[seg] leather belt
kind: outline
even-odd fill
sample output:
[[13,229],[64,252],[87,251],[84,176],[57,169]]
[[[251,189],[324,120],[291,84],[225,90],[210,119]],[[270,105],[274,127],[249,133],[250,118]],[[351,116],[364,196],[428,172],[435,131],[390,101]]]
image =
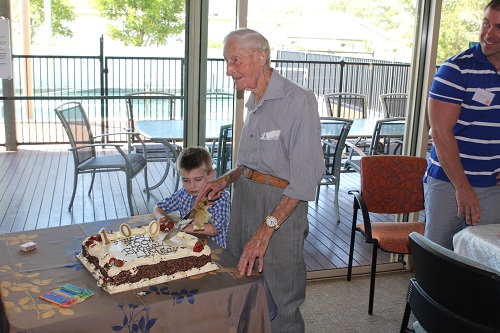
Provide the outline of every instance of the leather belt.
[[252,169],[248,168],[246,168],[244,172],[246,178],[253,180],[257,182],[266,184],[277,187],[283,188],[287,187],[289,183],[287,180],[270,175],[261,173]]

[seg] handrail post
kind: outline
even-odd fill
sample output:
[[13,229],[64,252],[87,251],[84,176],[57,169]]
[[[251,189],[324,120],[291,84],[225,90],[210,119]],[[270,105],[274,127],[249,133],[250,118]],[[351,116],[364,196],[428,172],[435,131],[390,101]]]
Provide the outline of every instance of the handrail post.
[[[339,89],[339,93],[343,92],[343,83],[344,69],[346,65],[346,62],[343,60],[341,60],[340,65],[340,74]],[[341,111],[342,98],[339,94],[339,102],[337,108],[337,117],[340,117]]]
[[[100,66],[100,88],[101,96],[108,96],[107,73],[107,65],[104,61],[104,40],[101,34],[100,41],[100,52],[99,56]],[[101,130],[102,134],[108,133],[109,128],[108,117],[108,99],[101,99]],[[108,141],[107,136],[104,141]]]

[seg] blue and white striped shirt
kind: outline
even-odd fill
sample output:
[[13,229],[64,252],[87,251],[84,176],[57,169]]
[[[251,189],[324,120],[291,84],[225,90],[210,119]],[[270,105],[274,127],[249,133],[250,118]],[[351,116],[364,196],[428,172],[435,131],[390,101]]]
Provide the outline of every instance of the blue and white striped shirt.
[[[473,187],[487,187],[496,185],[496,177],[500,169],[500,76],[497,70],[488,60],[478,45],[467,50],[447,60],[435,75],[430,92],[429,97],[438,100],[461,105],[461,111],[453,132],[458,144],[461,160],[465,173]],[[445,181],[449,181],[437,158],[435,147],[433,145],[426,175]],[[474,95],[483,90],[494,94],[490,106],[482,99],[473,100]]]
[[[217,235],[208,237],[222,247],[226,249],[226,240],[229,222],[230,204],[230,195],[228,191],[223,191],[220,198],[215,201],[213,205],[208,207],[208,212],[211,218],[213,225],[217,231]],[[190,194],[183,188],[181,188],[170,197],[162,200],[157,203],[157,206],[164,210],[167,214],[178,210],[181,216],[188,214],[194,205],[195,197]]]

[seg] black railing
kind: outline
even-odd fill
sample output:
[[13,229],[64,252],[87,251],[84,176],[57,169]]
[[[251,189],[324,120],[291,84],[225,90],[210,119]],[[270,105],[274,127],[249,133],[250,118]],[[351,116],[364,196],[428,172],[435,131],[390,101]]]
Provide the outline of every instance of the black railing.
[[[94,134],[111,131],[121,130],[126,127],[125,96],[130,93],[145,91],[160,91],[172,94],[168,112],[154,114],[138,113],[139,119],[184,119],[184,70],[185,62],[183,58],[76,56],[21,56],[13,55],[13,65],[15,98],[4,97],[0,99],[3,110],[3,100],[14,99],[16,108],[17,140],[19,144],[43,144],[68,142],[53,110],[56,106],[69,100],[81,101],[86,109],[93,126]],[[271,65],[280,73],[291,80],[312,90],[318,99],[320,113],[326,116],[326,108],[322,96],[327,93],[340,92],[351,92],[367,95],[367,118],[381,118],[381,108],[378,96],[383,93],[406,92],[409,78],[409,65],[371,61],[336,60],[329,55],[321,56],[308,54],[308,60],[274,60]],[[207,118],[232,119],[234,100],[233,84],[231,79],[225,75],[225,64],[223,59],[209,59],[207,66]],[[0,144],[5,144],[4,131],[0,126]],[[3,113],[0,123],[3,123]]]

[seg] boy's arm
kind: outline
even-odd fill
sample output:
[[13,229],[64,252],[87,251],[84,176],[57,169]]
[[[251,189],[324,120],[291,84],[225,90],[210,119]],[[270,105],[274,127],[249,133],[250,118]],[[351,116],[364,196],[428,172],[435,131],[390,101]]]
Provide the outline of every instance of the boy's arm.
[[227,231],[229,218],[230,206],[230,196],[228,191],[224,191],[219,199],[215,201],[211,209],[211,217],[212,223],[205,223],[205,230],[194,230],[194,226],[190,224],[183,230],[188,233],[199,234],[210,236],[215,236],[220,233],[226,233]]
[[155,205],[153,212],[153,214],[156,220],[160,223],[166,223],[168,219],[167,217],[167,213],[157,205]]
[[177,190],[179,191],[174,192],[172,196],[163,199],[158,202],[155,206],[153,210],[153,214],[155,218],[158,222],[166,222],[171,219],[166,215],[175,211],[180,210],[180,203],[182,199],[182,189]]
[[205,235],[210,236],[214,236],[218,234],[218,233],[217,229],[212,225],[214,224],[206,223],[204,225],[204,230],[194,230],[194,228],[193,224],[189,224],[183,231],[187,233],[194,234]]

